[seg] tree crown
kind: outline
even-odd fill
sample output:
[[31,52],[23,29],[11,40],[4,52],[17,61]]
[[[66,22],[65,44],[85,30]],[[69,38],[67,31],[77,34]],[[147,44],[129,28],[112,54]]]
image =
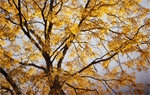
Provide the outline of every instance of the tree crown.
[[[142,0],[1,0],[0,3],[0,68],[1,79],[0,77],[1,84],[0,93],[23,94],[41,94],[45,95],[52,94],[90,94],[117,94],[126,93],[143,94],[143,85],[135,82],[135,71],[147,71],[150,65],[149,59],[150,57],[150,19],[148,16],[150,9],[146,8],[140,4]],[[129,92],[121,92],[120,87],[129,87]]]

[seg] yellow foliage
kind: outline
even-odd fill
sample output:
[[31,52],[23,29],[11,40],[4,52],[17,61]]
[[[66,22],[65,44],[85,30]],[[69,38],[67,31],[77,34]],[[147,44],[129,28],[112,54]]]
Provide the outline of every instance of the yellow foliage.
[[[130,90],[128,94],[143,94],[142,87],[136,83],[136,71],[148,71],[150,64],[149,65],[150,55],[150,36],[149,38],[150,30],[150,19],[148,18],[150,9],[144,7],[141,2],[146,2],[141,0],[1,0],[0,3],[0,68],[0,80],[4,84],[0,84],[0,86],[4,86],[11,89],[14,94],[25,94],[34,95],[38,94],[43,95],[53,94],[55,95],[64,94],[72,95],[81,94],[88,95],[119,94],[119,95],[123,94],[120,88],[129,86]],[[5,90],[0,89],[0,93]],[[5,94],[10,94],[10,90],[9,91]],[[129,70],[131,73],[128,72],[128,68]]]

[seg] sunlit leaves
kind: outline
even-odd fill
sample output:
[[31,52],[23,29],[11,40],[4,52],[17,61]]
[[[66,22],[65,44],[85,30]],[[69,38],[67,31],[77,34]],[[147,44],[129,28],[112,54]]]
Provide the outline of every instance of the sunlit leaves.
[[108,67],[110,62],[108,61],[106,61],[102,63],[103,68],[106,69],[108,68],[106,67]]
[[[28,94],[33,95],[40,94],[44,95],[51,94],[62,94],[62,90],[67,94],[91,94],[95,95],[104,94],[122,94],[124,93],[118,90],[123,87],[129,87],[129,94],[143,94],[142,85],[137,84],[135,81],[135,71],[146,71],[149,69],[150,47],[150,39],[149,32],[150,20],[148,17],[150,9],[146,8],[140,4],[141,0],[1,0],[0,5],[0,23],[1,21],[0,29],[0,67],[4,69],[10,76],[21,90],[23,94]],[[3,85],[13,90],[14,88],[9,85],[9,81],[2,75]],[[127,71],[128,68],[130,72]]]

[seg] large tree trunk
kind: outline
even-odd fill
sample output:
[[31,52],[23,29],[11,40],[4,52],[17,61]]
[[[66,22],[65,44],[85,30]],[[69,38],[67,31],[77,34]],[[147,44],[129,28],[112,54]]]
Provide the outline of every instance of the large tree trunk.
[[55,88],[51,88],[51,90],[49,94],[50,95],[65,95],[64,91],[61,89],[57,88],[53,87]]
[[50,86],[50,90],[49,95],[65,95],[65,94],[63,90],[61,85],[60,84],[58,79],[59,79],[57,75],[54,81],[52,86]]

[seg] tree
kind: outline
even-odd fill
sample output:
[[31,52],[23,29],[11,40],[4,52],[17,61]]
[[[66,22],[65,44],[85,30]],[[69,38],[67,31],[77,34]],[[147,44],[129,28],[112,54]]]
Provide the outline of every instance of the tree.
[[149,58],[150,60],[150,20],[148,16],[150,9],[144,7],[140,4],[141,0],[1,0],[0,3],[0,72],[0,92],[3,93],[15,94],[40,95],[55,95],[66,94],[70,95],[77,94],[81,95],[86,94],[90,95],[115,94],[120,94],[126,92],[121,92],[120,87],[129,88],[128,94],[142,94],[143,92],[142,84],[136,83],[135,80],[135,71],[147,71],[150,65]]

